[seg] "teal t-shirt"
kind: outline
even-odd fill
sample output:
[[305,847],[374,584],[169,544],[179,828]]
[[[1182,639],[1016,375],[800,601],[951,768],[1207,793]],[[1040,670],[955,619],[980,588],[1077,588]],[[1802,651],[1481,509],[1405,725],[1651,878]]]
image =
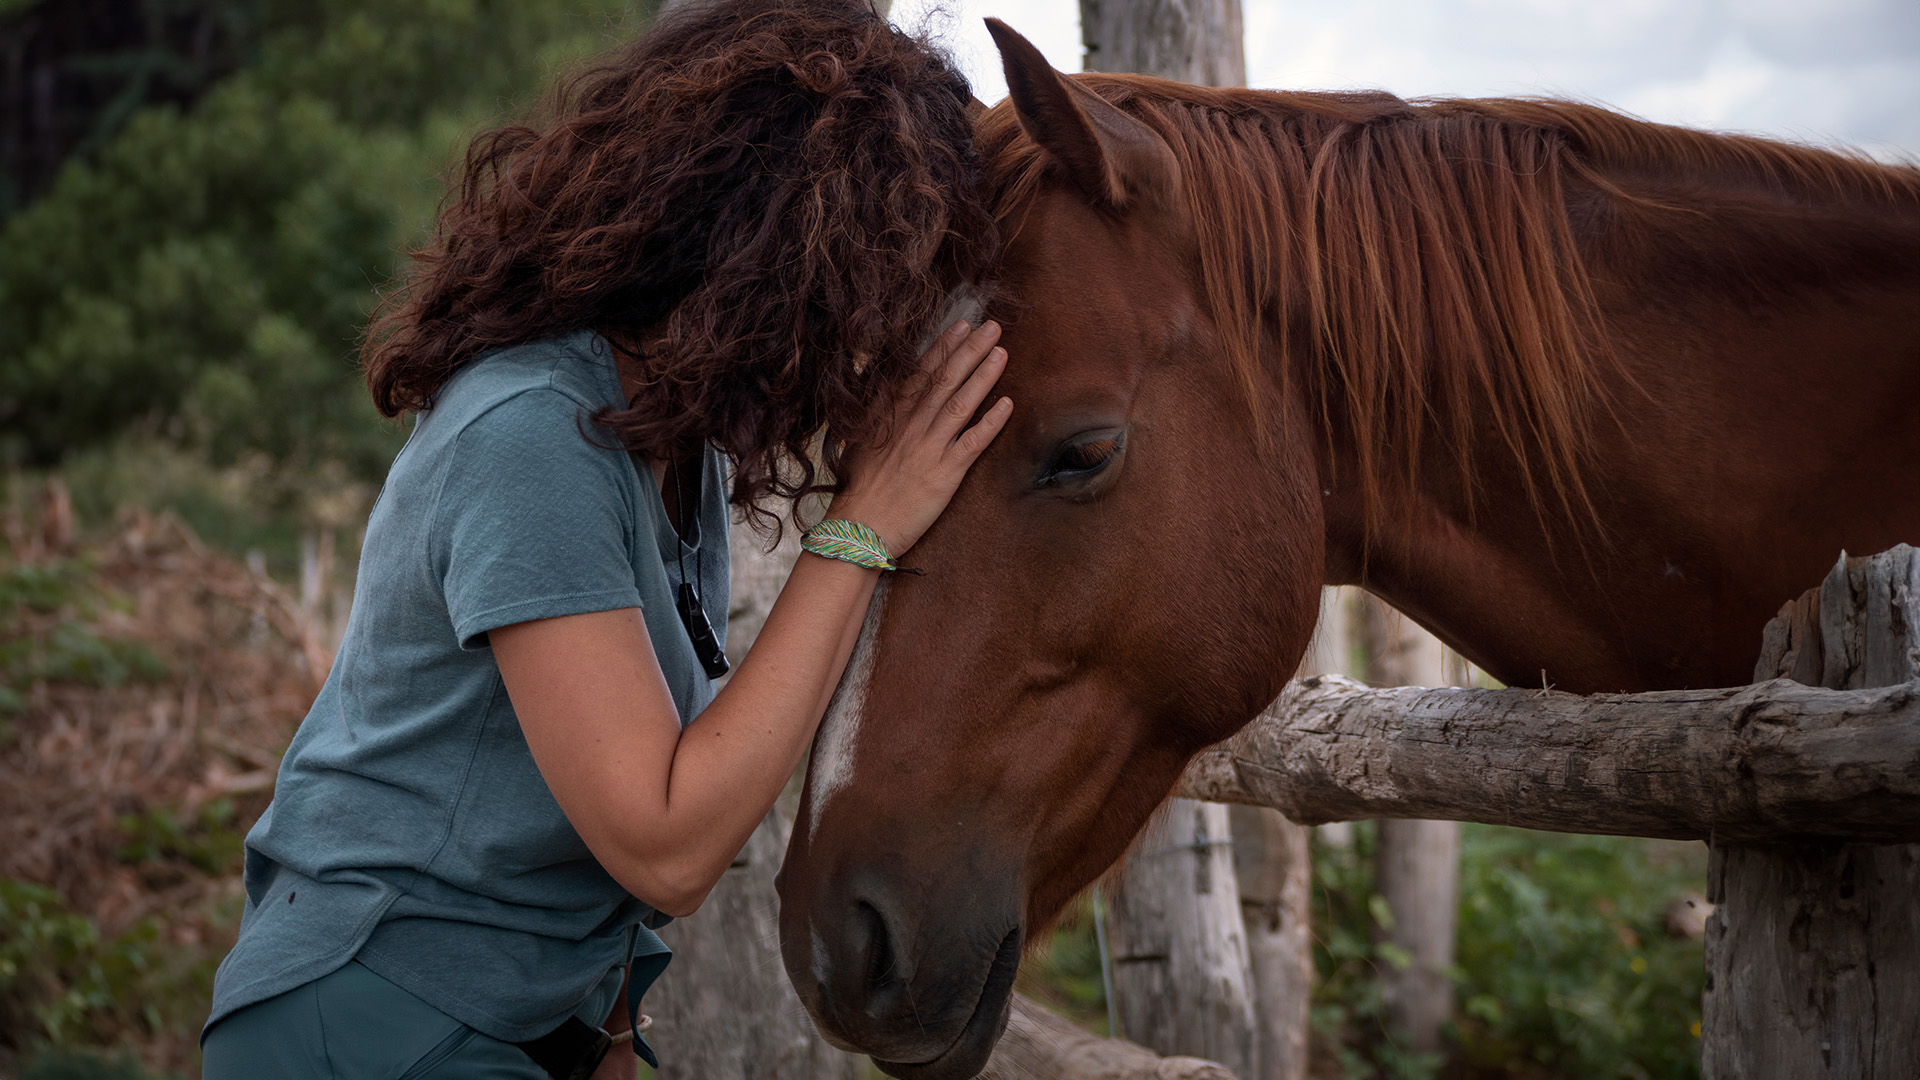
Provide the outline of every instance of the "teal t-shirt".
[[634,1000],[665,964],[668,951],[649,927],[663,920],[604,871],[563,815],[535,766],[487,643],[488,630],[528,620],[639,606],[684,726],[714,695],[674,607],[682,558],[720,635],[728,605],[724,461],[710,448],[703,463],[695,542],[682,551],[655,484],[590,416],[602,406],[624,404],[611,353],[597,335],[582,333],[486,354],[448,382],[393,464],[368,524],[349,625],[331,673],[281,763],[272,804],[246,838],[246,905],[237,945],[219,968],[208,1027],[232,1011],[319,979],[353,959],[483,1034],[514,1043],[540,1037],[572,1013],[616,969],[635,960]]

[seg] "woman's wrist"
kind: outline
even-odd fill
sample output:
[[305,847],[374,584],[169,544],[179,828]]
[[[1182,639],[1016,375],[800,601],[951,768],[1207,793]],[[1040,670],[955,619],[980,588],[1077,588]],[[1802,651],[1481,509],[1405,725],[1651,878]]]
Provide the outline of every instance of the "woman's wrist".
[[887,554],[895,560],[911,547],[916,537],[907,537],[903,528],[879,507],[840,495],[832,501],[826,520],[839,520],[853,522],[873,530],[885,545]]

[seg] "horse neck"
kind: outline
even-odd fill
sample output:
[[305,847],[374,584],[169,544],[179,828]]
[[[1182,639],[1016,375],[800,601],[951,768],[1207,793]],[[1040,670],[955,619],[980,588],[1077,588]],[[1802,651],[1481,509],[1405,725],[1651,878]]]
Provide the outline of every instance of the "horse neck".
[[[1737,178],[1725,183],[1643,169],[1600,179],[1616,191],[1572,190],[1568,198],[1593,200],[1581,242],[1607,342],[1620,364],[1600,381],[1608,405],[1593,428],[1584,473],[1593,512],[1534,498],[1527,476],[1483,434],[1473,448],[1478,492],[1470,494],[1442,461],[1425,461],[1413,480],[1383,479],[1384,503],[1371,514],[1350,494],[1335,490],[1327,499],[1329,581],[1365,584],[1510,684],[1594,691],[1737,684],[1748,681],[1764,623],[1780,605],[1816,583],[1842,549],[1862,554],[1920,538],[1920,494],[1910,476],[1920,443],[1920,199],[1814,198]],[[1327,474],[1354,467],[1333,450]]]

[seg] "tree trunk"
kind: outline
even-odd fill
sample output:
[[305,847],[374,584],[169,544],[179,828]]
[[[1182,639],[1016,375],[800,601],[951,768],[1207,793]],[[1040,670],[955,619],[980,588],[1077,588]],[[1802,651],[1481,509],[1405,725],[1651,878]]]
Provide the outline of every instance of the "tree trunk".
[[698,912],[663,929],[662,934],[677,954],[670,968],[646,998],[646,1011],[656,1019],[650,1039],[661,1057],[660,1080],[858,1080],[862,1075],[862,1059],[831,1047],[821,1039],[785,977],[778,946],[777,901],[772,882],[784,850],[787,825],[776,806]]
[[1254,1018],[1251,980],[1232,856],[1231,834],[1226,806],[1174,798],[1139,843],[1113,896],[1108,924],[1113,960],[1113,980],[1122,1035],[1164,1054],[1190,1055],[1216,1060],[1240,1077],[1254,1075]]
[[[1405,967],[1391,961],[1379,968],[1389,1029],[1418,1052],[1440,1051],[1442,1028],[1451,1013],[1453,997],[1450,972],[1454,957],[1460,830],[1459,822],[1442,820],[1388,819],[1379,821],[1376,855],[1376,889],[1391,914],[1390,924],[1376,928],[1379,938],[1406,955]],[[1439,686],[1456,684],[1458,663],[1449,663],[1449,653],[1438,639],[1376,598],[1368,597],[1364,609],[1368,660],[1367,681],[1377,686]]]
[[1244,86],[1246,77],[1240,0],[1079,0],[1086,71],[1145,73],[1201,85]]
[[[1319,675],[1341,675],[1353,678],[1365,678],[1364,639],[1359,633],[1367,594],[1353,586],[1325,586],[1323,590],[1318,622],[1307,654],[1296,677]],[[1354,844],[1353,822],[1343,820],[1325,823],[1312,827],[1313,833],[1323,845],[1343,851],[1351,850]]]
[[[1715,841],[1710,856],[1708,899],[1716,905],[1708,922],[1702,1070],[1705,1080],[1758,1077],[1907,1080],[1920,1075],[1920,844],[1869,844],[1817,839],[1738,843]],[[1920,680],[1920,555],[1904,545],[1875,557],[1840,561],[1821,587],[1788,604],[1767,629],[1756,680],[1785,676],[1834,689],[1863,689]]]

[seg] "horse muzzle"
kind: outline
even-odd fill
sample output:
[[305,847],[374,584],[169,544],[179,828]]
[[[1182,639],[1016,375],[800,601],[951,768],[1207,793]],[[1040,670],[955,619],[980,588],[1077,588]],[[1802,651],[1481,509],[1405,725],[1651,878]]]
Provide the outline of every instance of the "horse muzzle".
[[803,880],[790,855],[780,877],[782,954],[793,985],[827,1039],[841,1048],[869,1054],[885,1073],[903,1080],[969,1080],[983,1069],[1007,1023],[1024,937],[1015,896],[1009,892],[1000,903],[991,884],[958,893],[939,891],[940,902],[908,906],[894,899],[907,875],[834,874]]

